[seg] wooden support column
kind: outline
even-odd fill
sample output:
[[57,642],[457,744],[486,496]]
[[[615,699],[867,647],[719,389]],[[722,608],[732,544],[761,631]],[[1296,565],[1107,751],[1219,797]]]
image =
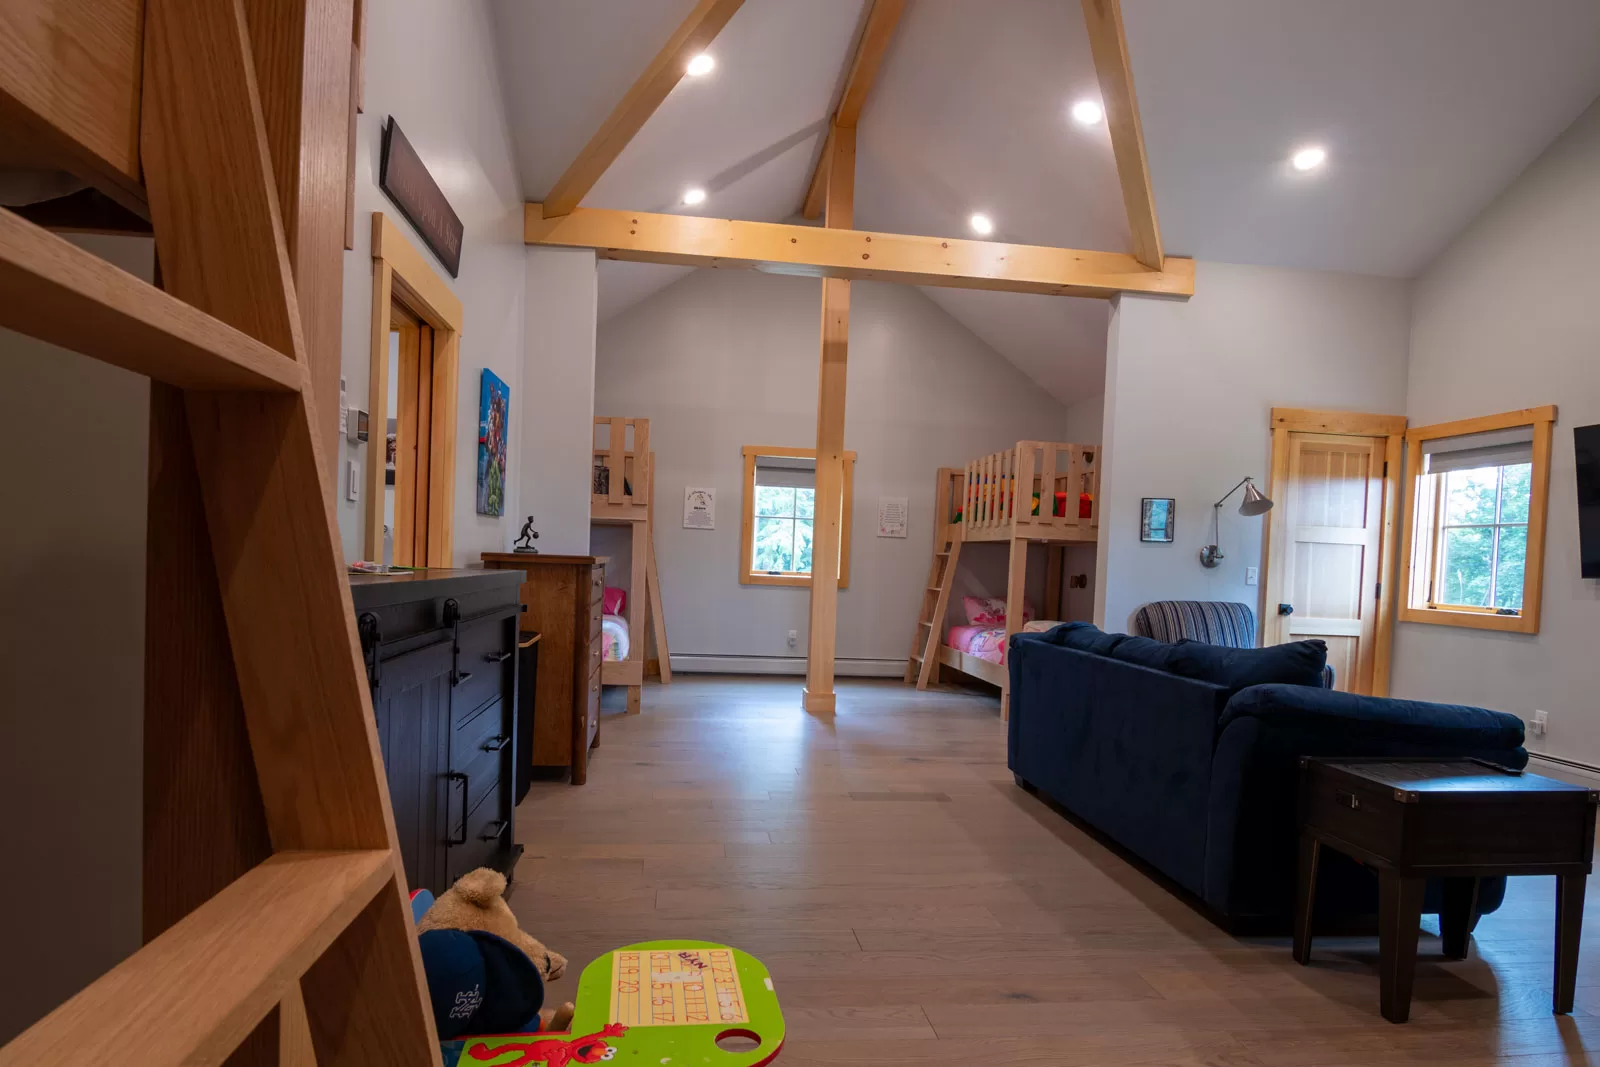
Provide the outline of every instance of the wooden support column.
[[[849,322],[850,281],[827,277],[823,282],[816,460],[816,491],[812,551],[807,679],[803,703],[807,712],[834,712],[836,705],[834,682],[838,586],[843,524],[844,435]],[[825,226],[852,229],[856,129],[835,126],[831,135]]]

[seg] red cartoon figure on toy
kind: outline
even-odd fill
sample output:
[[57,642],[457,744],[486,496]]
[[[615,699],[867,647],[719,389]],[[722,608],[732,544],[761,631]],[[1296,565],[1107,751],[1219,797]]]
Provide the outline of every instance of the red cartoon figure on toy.
[[521,1053],[521,1058],[496,1065],[496,1067],[524,1067],[531,1064],[543,1063],[550,1067],[566,1067],[570,1064],[594,1064],[610,1061],[618,1051],[603,1039],[622,1037],[629,1027],[613,1022],[598,1032],[567,1041],[556,1038],[548,1038],[519,1043],[502,1044],[492,1048],[484,1045],[475,1045],[468,1051],[472,1058],[481,1061],[490,1061],[512,1052]]

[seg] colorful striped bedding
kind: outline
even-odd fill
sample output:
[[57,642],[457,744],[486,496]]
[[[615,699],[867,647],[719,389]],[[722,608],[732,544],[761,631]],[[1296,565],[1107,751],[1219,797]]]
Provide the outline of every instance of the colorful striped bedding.
[[[950,627],[946,642],[948,646],[964,653],[997,665],[1003,665],[1005,661],[1006,632],[1004,627],[995,627],[975,625],[959,625]],[[1024,624],[1023,632],[1041,632],[1057,626],[1060,622],[1049,620],[1032,620]]]
[[622,661],[628,658],[630,646],[630,635],[627,621],[621,615],[607,614],[603,616],[601,637],[603,652],[603,660],[608,661]]

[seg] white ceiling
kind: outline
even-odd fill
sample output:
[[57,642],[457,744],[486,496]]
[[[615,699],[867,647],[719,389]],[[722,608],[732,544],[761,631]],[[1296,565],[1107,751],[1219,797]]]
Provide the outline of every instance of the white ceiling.
[[[1216,260],[1409,276],[1420,268],[1600,92],[1600,0],[1124,0],[1124,13],[1163,234],[1168,251]],[[967,215],[982,209],[994,218],[998,240],[1126,251],[1129,237],[1104,126],[1084,131],[1065,117],[1074,99],[1098,95],[1078,4],[1060,0],[910,0],[862,119],[858,142],[856,225],[864,229],[965,236]],[[699,213],[767,221],[785,220],[797,211],[863,15],[864,0],[747,0],[711,48],[719,64],[709,77],[683,80],[584,201],[584,205],[691,213],[678,199],[691,184],[711,193]],[[695,0],[493,0],[511,123],[526,196],[542,197],[688,11]],[[1062,402],[1074,403],[1103,390],[1106,304],[1095,301],[929,288],[928,295]],[[601,315],[607,318],[677,279],[687,268],[601,263]],[[1293,180],[1284,161],[1292,148],[1312,139],[1328,146],[1325,171]]]

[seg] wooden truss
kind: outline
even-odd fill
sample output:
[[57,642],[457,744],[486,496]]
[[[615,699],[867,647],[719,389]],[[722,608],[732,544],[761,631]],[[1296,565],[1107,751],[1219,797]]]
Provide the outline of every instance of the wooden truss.
[[331,501],[326,449],[329,391],[314,390],[321,354],[337,369],[355,13],[352,0],[10,0],[0,12],[0,138],[7,166],[67,171],[152,224],[162,287],[157,290],[11,213],[0,209],[0,324],[152,378],[147,620],[143,948],[3,1048],[0,1063],[426,1065],[439,1064]]
[[[823,278],[817,453],[819,500],[812,566],[825,574],[837,566],[839,520],[820,505],[843,444],[850,280],[867,280],[1108,299],[1124,292],[1188,298],[1194,290],[1194,261],[1163,254],[1119,0],[1081,0],[1132,237],[1130,254],[855,231],[852,214],[857,124],[906,3],[902,0],[873,0],[869,3],[841,93],[800,213],[810,220],[826,213],[824,227],[780,225],[709,218],[580,208],[582,196],[675,85],[689,54],[685,41],[704,48],[739,4],[701,0],[545,201],[526,206],[525,241],[531,245],[593,249],[599,258],[720,268],[745,268]],[[821,712],[832,711],[837,590],[832,583],[812,583],[806,708]]]

